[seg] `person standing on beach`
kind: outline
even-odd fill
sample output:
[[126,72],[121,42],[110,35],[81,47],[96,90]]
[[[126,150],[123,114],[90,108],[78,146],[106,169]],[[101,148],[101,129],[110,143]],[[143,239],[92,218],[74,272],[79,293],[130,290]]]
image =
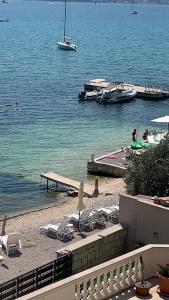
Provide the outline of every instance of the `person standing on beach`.
[[132,133],[132,141],[135,142],[136,141],[136,137],[137,133],[135,128]]

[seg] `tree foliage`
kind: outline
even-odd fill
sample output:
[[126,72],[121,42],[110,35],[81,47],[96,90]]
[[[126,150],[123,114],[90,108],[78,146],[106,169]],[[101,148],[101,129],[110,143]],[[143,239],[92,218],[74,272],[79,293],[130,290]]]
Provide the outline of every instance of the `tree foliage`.
[[161,141],[158,146],[153,146],[155,147],[149,149],[142,154],[138,156],[134,156],[132,159],[131,164],[128,168],[126,174],[126,182],[127,192],[132,195],[140,194],[154,196],[169,196],[169,136],[167,136],[166,139]]

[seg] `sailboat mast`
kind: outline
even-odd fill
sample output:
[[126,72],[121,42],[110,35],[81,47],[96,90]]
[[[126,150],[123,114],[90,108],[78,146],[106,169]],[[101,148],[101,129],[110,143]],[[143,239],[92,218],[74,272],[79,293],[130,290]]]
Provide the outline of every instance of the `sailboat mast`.
[[64,39],[65,41],[66,31],[66,24],[67,10],[67,0],[65,0],[65,12],[64,25]]

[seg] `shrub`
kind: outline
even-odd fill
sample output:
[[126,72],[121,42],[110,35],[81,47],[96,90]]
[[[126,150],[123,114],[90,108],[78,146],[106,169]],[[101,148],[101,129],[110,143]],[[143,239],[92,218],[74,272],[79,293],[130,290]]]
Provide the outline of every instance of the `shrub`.
[[159,273],[161,276],[169,278],[169,264],[165,264],[167,265],[158,265],[159,267]]
[[168,136],[158,144],[159,145],[149,149],[142,154],[138,156],[134,156],[132,159],[131,164],[128,168],[126,173],[126,177],[125,181],[126,181],[127,192],[132,195],[140,194],[154,196],[169,196],[169,136]]

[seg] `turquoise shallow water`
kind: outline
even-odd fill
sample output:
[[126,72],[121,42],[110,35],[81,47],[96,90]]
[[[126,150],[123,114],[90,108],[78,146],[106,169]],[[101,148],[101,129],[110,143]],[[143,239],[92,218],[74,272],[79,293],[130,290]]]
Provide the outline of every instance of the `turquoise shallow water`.
[[[154,102],[138,100],[126,104],[107,107],[92,103],[79,103],[76,96],[83,88],[84,82],[97,77],[105,78],[109,80],[119,80],[141,84],[147,83],[169,85],[168,75],[169,63],[168,49],[169,45],[169,6],[137,5],[138,15],[129,15],[130,5],[79,3],[68,3],[68,31],[78,44],[78,49],[77,53],[60,51],[57,47],[57,41],[62,40],[64,4],[60,3],[12,0],[8,5],[0,3],[1,18],[10,18],[10,23],[0,23],[0,106],[0,213],[16,211],[50,203],[58,198],[54,193],[48,194],[42,188],[39,173],[50,170],[73,178],[82,179],[86,178],[86,162],[92,153],[102,154],[118,148],[122,144],[128,145],[133,127],[139,128],[140,134],[146,127],[152,128],[154,124],[150,122],[151,119],[168,114],[169,110],[169,101]],[[16,107],[16,101],[20,104]]]

